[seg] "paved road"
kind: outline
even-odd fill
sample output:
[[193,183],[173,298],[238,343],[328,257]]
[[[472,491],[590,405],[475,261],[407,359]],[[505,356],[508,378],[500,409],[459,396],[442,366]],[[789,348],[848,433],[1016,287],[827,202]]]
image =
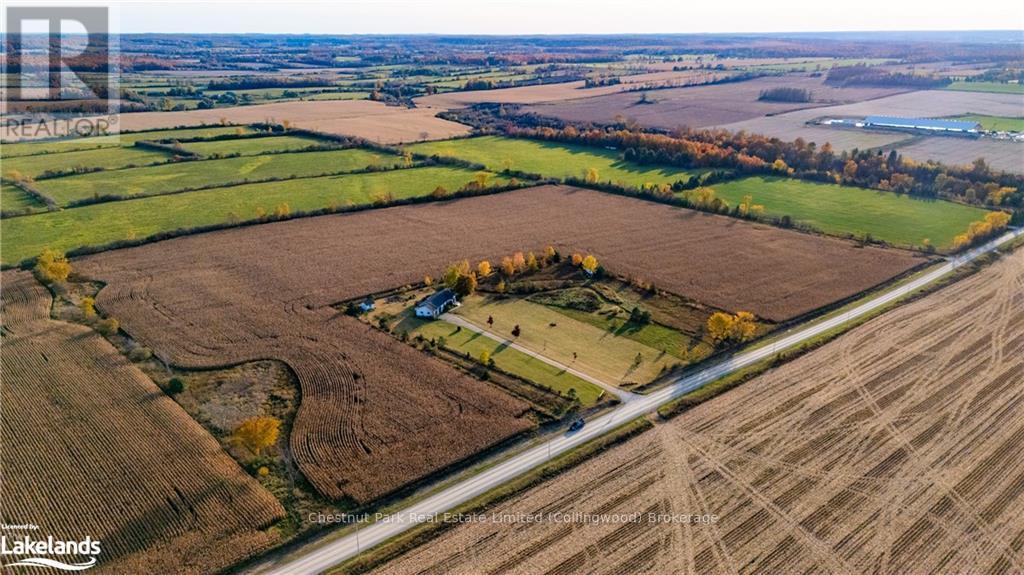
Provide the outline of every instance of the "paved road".
[[278,575],[309,575],[322,572],[421,523],[495,488],[558,455],[598,437],[618,425],[650,412],[680,396],[728,374],[760,361],[873,311],[939,279],[956,268],[1023,234],[1024,229],[1011,231],[988,243],[949,260],[942,266],[906,284],[892,289],[843,313],[783,336],[773,343],[731,357],[685,377],[658,391],[622,405],[611,412],[589,422],[577,433],[560,436],[516,455],[495,466],[455,484],[392,515],[390,521],[363,526],[359,531],[320,545],[312,544],[307,552],[296,552],[300,556],[264,563],[256,567],[257,572]]
[[599,387],[618,397],[624,402],[634,401],[644,396],[620,389],[613,385],[597,379],[585,373],[570,367],[555,360],[520,345],[512,340],[505,339],[498,335],[477,326],[463,317],[447,312],[440,317],[445,321],[460,326],[480,334],[537,359],[558,369],[563,370]]

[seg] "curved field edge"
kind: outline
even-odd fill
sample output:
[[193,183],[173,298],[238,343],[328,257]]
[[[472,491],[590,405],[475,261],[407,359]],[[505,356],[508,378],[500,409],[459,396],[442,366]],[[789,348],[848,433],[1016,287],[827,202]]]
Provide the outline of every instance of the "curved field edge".
[[[10,270],[2,275],[4,404],[2,461],[5,494],[2,518],[6,524],[36,523],[58,539],[80,539],[88,535],[102,543],[99,572],[145,572],[184,573],[221,570],[276,543],[279,536],[269,528],[285,515],[280,503],[247,474],[221,449],[218,443],[112,346],[91,329],[50,319],[50,294],[28,273]],[[42,492],[51,494],[46,508],[34,494]]]

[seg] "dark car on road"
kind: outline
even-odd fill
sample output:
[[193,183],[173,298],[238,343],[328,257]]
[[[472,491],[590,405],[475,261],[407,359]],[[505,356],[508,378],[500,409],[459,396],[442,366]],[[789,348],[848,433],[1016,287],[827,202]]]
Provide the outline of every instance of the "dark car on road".
[[583,428],[585,424],[584,418],[579,418],[571,424],[569,428],[569,432],[575,432]]

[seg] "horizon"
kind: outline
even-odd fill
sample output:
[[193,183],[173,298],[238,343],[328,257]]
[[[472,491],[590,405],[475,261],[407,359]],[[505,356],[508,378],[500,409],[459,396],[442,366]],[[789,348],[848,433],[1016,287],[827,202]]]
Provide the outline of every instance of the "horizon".
[[[387,0],[370,5],[354,2],[332,3],[321,1],[295,2],[284,8],[274,2],[141,2],[132,0],[104,2],[69,0],[31,3],[35,5],[110,5],[121,34],[153,34],[388,35],[542,36],[658,35],[828,34],[954,32],[1024,32],[1024,8],[1008,0],[989,1],[966,14],[934,9],[931,4],[920,0],[892,5],[884,0],[869,0],[842,12],[832,6],[806,0],[788,0],[770,5],[740,3],[727,6],[680,6],[668,0],[639,0],[624,11],[620,2],[565,0],[478,3],[467,0],[443,0],[428,4],[406,0]],[[8,2],[9,6],[27,5],[23,2]],[[795,14],[800,16],[798,25],[793,24]]]

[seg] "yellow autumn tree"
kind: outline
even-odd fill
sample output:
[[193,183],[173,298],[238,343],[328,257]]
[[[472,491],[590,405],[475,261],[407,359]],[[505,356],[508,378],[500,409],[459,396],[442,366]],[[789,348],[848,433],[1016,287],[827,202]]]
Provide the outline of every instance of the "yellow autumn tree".
[[489,261],[483,260],[478,263],[477,270],[479,277],[487,277],[491,275],[492,271],[492,267]]
[[588,255],[582,260],[581,265],[582,269],[591,275],[595,273],[599,265],[597,259],[592,255]]
[[278,439],[281,421],[271,416],[259,416],[244,420],[233,432],[232,438],[256,456],[260,456],[265,449],[274,445]]
[[94,298],[87,296],[82,298],[79,306],[85,318],[90,318],[96,316],[95,303]]
[[71,272],[71,266],[65,255],[61,252],[46,247],[37,259],[35,270],[40,280],[45,283],[62,282],[66,280]]
[[746,341],[752,337],[755,333],[757,328],[755,316],[751,312],[739,311],[733,317],[730,336],[734,341]]
[[506,256],[502,258],[501,264],[501,268],[502,272],[506,277],[510,277],[514,275],[516,270],[512,258]]
[[577,253],[573,253],[571,256],[571,261],[574,266],[580,266],[583,260],[583,256],[581,254]]
[[584,170],[584,181],[588,183],[597,183],[599,178],[599,173],[597,169],[592,167],[589,167]]
[[516,271],[521,271],[525,269],[526,265],[526,260],[524,254],[521,252],[515,252],[512,257],[512,262]]
[[529,252],[527,256],[525,265],[529,270],[534,271],[539,270],[539,264],[537,258],[533,252]]
[[711,315],[707,321],[707,330],[709,335],[716,343],[727,340],[731,333],[734,320],[733,315],[723,312],[716,312]]

